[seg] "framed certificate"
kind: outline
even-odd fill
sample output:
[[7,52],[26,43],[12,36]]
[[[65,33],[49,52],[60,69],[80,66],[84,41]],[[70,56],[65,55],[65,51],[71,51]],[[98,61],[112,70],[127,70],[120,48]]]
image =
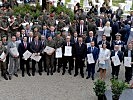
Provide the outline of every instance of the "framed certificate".
[[27,50],[26,51],[23,55],[24,60],[27,60],[29,58],[31,58],[29,57],[33,54]]
[[58,58],[62,58],[62,48],[57,48],[56,50],[55,57]]
[[129,67],[131,67],[131,57],[124,57],[124,66]]
[[89,64],[95,63],[92,53],[91,54],[87,54],[87,60]]
[[65,51],[64,56],[72,56],[72,47],[70,46],[65,46]]
[[111,57],[115,67],[116,66],[117,66],[121,64],[119,59],[118,55]]

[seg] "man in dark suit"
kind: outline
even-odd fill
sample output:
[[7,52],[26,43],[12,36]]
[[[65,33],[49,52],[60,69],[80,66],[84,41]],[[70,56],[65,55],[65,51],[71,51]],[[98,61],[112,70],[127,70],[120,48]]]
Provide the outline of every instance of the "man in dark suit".
[[83,43],[83,38],[82,37],[78,37],[78,41],[75,45],[74,48],[74,52],[73,56],[74,54],[75,66],[75,72],[74,76],[76,77],[78,74],[78,69],[80,69],[80,73],[82,78],[84,78],[84,76],[83,67],[86,55],[87,47],[85,43]]
[[26,34],[24,29],[21,30],[21,35],[19,35],[23,38],[25,36],[27,36],[27,34]]
[[107,45],[107,49],[110,49],[110,44],[106,39],[106,35],[102,35],[102,40],[98,42],[98,47],[101,48],[102,46],[102,44],[106,44]]
[[30,43],[33,41],[33,32],[29,32],[29,33],[28,37],[27,42]]
[[27,41],[27,37],[25,36],[24,35],[23,40],[19,45],[18,50],[20,58],[20,67],[22,71],[22,77],[24,77],[24,73],[25,69],[24,66],[26,63],[26,68],[28,76],[31,76],[29,70],[30,69],[29,65],[30,67],[29,63],[29,59],[25,60],[24,61],[23,55],[27,50],[30,51],[30,45]]
[[89,43],[93,41],[94,41],[96,47],[97,43],[97,39],[98,38],[94,37],[94,35],[93,31],[89,31],[89,37],[88,35],[85,41],[85,43]]
[[131,43],[128,44],[128,49],[126,49],[124,53],[124,57],[131,57],[131,67],[129,66],[125,66],[125,82],[129,83],[132,78],[132,74],[133,62],[133,47]]
[[70,43],[70,36],[67,36],[66,38],[66,42],[63,43],[63,48],[62,49],[63,55],[65,52],[65,48],[68,47],[72,47],[72,52],[71,50],[72,55],[70,56],[66,56],[68,55],[64,56],[66,55],[63,56],[63,71],[62,75],[64,75],[66,70],[67,62],[69,63],[69,67],[68,72],[71,76],[71,71],[73,67],[73,51],[74,47],[73,49],[74,45],[71,41]]
[[70,41],[74,44],[78,42],[78,35],[76,31],[74,32],[74,36],[72,36]]
[[92,54],[93,56],[93,58],[95,62],[90,64],[88,62],[87,64],[88,76],[87,75],[86,79],[89,79],[91,74],[92,76],[91,75],[92,79],[93,80],[94,80],[95,66],[96,63],[98,58],[99,51],[97,47],[95,47],[95,44],[93,40],[91,43],[91,47],[88,47],[87,52],[87,54]]
[[55,36],[55,27],[54,26],[50,26],[50,32],[49,30],[48,36],[51,36],[53,39]]
[[[35,53],[35,55],[39,56],[42,51],[42,44],[40,40],[39,42],[39,38],[37,34],[35,37],[34,35],[34,41],[32,41],[30,45],[30,49],[32,53]],[[36,61],[32,60],[32,75],[35,76],[35,74],[36,68],[35,70]],[[40,76],[41,74],[42,76],[42,66],[41,59],[38,63],[37,61],[39,69],[38,71]]]
[[119,31],[119,25],[117,21],[115,20],[117,19],[113,19],[112,30],[112,35],[111,33],[112,37],[112,40],[115,40],[115,33],[116,35]]
[[40,32],[40,34],[45,36],[47,38],[50,31],[48,30],[46,25],[43,25],[43,28]]
[[[114,64],[112,60],[112,58],[111,58],[111,62],[112,70],[112,79],[115,79],[113,78],[118,79],[119,72],[121,64],[116,66]],[[115,45],[114,48],[114,50],[112,50],[110,58],[111,56],[112,57],[118,55],[120,62],[124,61],[123,60],[123,52],[119,50],[119,46],[117,45]]]
[[80,23],[77,27],[77,32],[79,36],[83,35],[84,31],[87,31],[87,29],[84,23],[84,20],[80,20]]

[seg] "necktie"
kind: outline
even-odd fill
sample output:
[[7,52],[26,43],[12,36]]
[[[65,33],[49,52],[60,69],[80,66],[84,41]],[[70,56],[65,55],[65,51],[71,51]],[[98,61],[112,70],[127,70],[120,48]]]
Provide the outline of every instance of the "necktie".
[[80,48],[81,47],[81,43],[79,43]]
[[91,52],[93,52],[93,46],[91,49]]
[[25,42],[24,45],[25,49],[27,46]]
[[35,45],[37,49],[38,46],[38,42],[36,40]]
[[82,35],[82,31],[83,29],[81,24],[81,28],[80,35]]

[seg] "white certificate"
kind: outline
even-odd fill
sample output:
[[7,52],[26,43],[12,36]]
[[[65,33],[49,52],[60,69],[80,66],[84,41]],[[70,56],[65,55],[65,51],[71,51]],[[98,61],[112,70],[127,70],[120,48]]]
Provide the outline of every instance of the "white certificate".
[[62,58],[62,48],[57,48],[56,51],[55,57],[58,58]]
[[33,54],[27,50],[26,50],[24,54],[23,55],[24,60],[27,60],[29,58],[31,58],[29,57]]
[[99,57],[99,63],[101,64],[105,64],[105,57],[106,59],[105,55],[100,54]]
[[116,66],[117,66],[121,64],[119,59],[118,55],[111,57],[115,67]]
[[19,56],[19,53],[16,47],[12,48],[10,48],[11,55],[12,53],[13,55],[11,56],[16,56],[14,55]]
[[91,54],[87,54],[87,59],[89,60],[87,60],[89,64],[95,63],[92,53]]
[[46,52],[47,54],[51,54],[56,50],[54,48],[47,46],[46,46],[44,50],[44,52]]
[[64,27],[63,29],[66,31],[68,31],[69,27]]
[[34,54],[36,53],[33,53],[30,58],[36,61],[37,62],[39,62],[41,58],[42,57]]
[[88,47],[91,47],[90,43],[86,43],[88,49]]
[[65,46],[65,51],[64,56],[72,56],[72,47],[70,46]]
[[124,66],[129,67],[131,67],[131,57],[124,57]]
[[4,52],[0,55],[0,59],[4,59],[1,61],[5,62],[6,60],[6,54]]

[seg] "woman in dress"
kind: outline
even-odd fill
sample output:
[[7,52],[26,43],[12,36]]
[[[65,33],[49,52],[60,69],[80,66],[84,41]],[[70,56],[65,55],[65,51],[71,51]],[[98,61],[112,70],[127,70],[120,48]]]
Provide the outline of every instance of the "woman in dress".
[[104,35],[106,35],[107,41],[110,42],[111,38],[112,27],[111,29],[110,24],[110,23],[111,22],[107,21],[103,29],[104,31]]
[[102,44],[102,48],[100,48],[99,58],[98,58],[100,73],[100,79],[103,80],[105,79],[106,75],[106,70],[109,66],[110,52],[110,51],[111,50],[107,49],[107,45],[106,44]]

